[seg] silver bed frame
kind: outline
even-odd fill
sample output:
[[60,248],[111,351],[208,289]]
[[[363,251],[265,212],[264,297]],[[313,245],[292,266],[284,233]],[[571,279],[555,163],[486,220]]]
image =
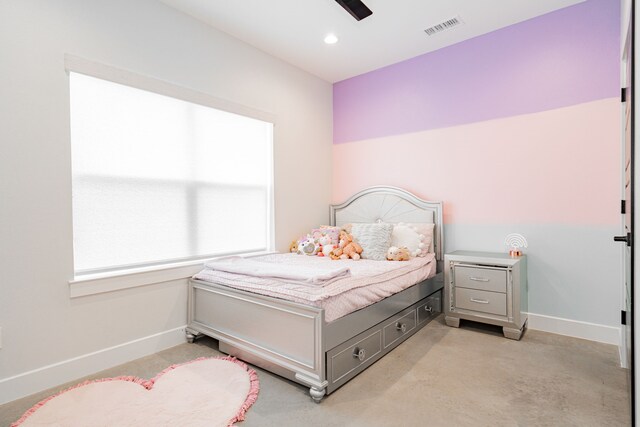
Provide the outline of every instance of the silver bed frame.
[[442,203],[425,201],[402,189],[385,186],[375,186],[359,192],[341,204],[330,206],[331,225],[341,225],[352,222],[434,222],[434,249],[437,261],[437,275],[378,302],[329,323],[325,322],[324,309],[260,295],[194,279],[189,282],[187,340],[191,342],[203,333],[218,340],[220,351],[230,354],[257,366],[309,387],[312,399],[317,402],[365,369],[413,334],[441,312],[443,280],[443,243]]

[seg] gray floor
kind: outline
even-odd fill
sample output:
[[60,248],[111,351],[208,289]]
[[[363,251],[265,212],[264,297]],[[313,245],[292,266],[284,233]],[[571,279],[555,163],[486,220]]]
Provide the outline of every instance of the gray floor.
[[[308,396],[306,388],[258,369],[261,388],[259,398],[239,427],[264,426],[623,426],[629,425],[626,371],[618,367],[617,347],[535,331],[527,331],[520,342],[504,339],[497,328],[464,321],[460,329],[445,327],[442,315],[346,385],[329,396],[320,404],[314,404]],[[205,338],[194,344],[185,344],[99,373],[90,378],[131,375],[149,378],[169,365],[198,357],[219,355],[216,341]],[[51,390],[0,406],[0,425],[7,426],[31,406],[57,390]]]

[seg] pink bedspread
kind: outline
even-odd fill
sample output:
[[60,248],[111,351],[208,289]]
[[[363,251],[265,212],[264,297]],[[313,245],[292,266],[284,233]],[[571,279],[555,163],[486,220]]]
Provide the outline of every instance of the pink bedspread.
[[291,254],[272,254],[252,259],[268,263],[282,263],[298,265],[311,265],[315,263],[331,263],[348,267],[351,271],[351,276],[337,280],[324,287],[294,283],[268,278],[252,277],[221,271],[216,271],[205,268],[194,276],[193,278],[256,293],[323,308],[325,309],[325,320],[329,322],[381,300],[435,275],[436,267],[433,253],[404,262],[361,260],[331,260],[326,258]]

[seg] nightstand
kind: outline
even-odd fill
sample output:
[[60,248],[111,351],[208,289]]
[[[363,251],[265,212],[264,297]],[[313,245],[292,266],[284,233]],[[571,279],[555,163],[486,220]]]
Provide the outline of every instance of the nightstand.
[[527,259],[525,255],[515,258],[503,253],[496,253],[465,251],[456,251],[445,255],[445,292],[444,307],[446,324],[453,327],[459,327],[460,319],[469,320],[502,326],[504,337],[519,340],[526,325],[528,308]]

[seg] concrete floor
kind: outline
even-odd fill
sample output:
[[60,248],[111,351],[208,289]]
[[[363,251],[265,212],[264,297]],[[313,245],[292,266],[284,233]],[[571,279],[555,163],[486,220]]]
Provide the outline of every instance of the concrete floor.
[[[527,331],[520,342],[503,338],[500,329],[471,322],[462,322],[460,329],[446,327],[441,316],[319,404],[312,403],[304,387],[258,369],[261,388],[259,397],[239,427],[266,426],[561,426],[630,426],[626,374],[619,366],[617,347],[535,331]],[[216,341],[205,337],[194,344],[185,344],[99,373],[89,378],[131,375],[148,378],[170,365],[198,357],[219,355]],[[58,390],[51,390],[0,406],[0,426],[8,426],[34,404]],[[76,384],[79,380],[59,388]]]

